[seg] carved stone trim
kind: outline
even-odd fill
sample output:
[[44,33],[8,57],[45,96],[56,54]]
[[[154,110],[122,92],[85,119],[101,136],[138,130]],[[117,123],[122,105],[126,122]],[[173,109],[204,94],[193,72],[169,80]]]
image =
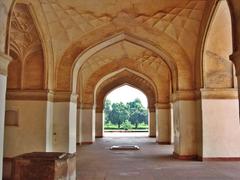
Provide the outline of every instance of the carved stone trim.
[[5,54],[0,52],[0,74],[7,76],[8,69],[8,65],[12,59],[11,57]]
[[200,93],[194,90],[181,90],[183,91],[178,91],[172,95],[172,100],[173,102],[181,100],[186,100],[184,101],[189,100],[195,100],[199,98],[200,97]]
[[95,111],[97,112],[95,113],[103,113],[104,108],[102,107],[96,107]]
[[155,106],[156,109],[170,109],[171,107],[170,103],[156,103]]
[[155,107],[148,107],[149,112],[151,113],[155,113],[156,111]]
[[77,97],[72,97],[72,93],[68,91],[67,92],[63,91],[55,91],[57,92],[50,91],[48,94],[48,101],[55,102],[77,102],[76,98],[78,97],[76,96]]
[[31,90],[8,90],[6,96],[7,100],[37,100],[44,101],[48,99],[48,92],[43,90],[42,91],[36,90],[37,91]]
[[94,109],[94,105],[93,104],[89,104],[85,103],[86,104],[81,104],[80,107],[80,109]]
[[201,98],[204,99],[238,99],[238,90],[233,88],[229,89],[201,89]]

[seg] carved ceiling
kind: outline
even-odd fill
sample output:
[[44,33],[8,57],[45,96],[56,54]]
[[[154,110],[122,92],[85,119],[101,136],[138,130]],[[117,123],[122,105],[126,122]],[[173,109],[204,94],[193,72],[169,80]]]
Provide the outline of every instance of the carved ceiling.
[[103,0],[100,2],[96,0],[92,1],[87,1],[73,0],[69,1],[61,0],[39,0],[47,20],[52,40],[55,56],[59,60],[64,52],[71,44],[85,35],[93,31],[98,31],[99,35],[101,34],[101,28],[109,24],[112,24],[117,27],[134,29],[135,26],[140,26],[150,33],[151,29],[156,29],[156,36],[163,33],[180,45],[192,60],[194,56],[194,50],[197,43],[197,39],[202,18],[206,5],[207,0],[180,0],[182,1],[174,0],[171,1],[167,0],[149,0],[146,7],[146,0],[141,0],[129,1],[125,0],[121,1],[111,1]]
[[[117,0],[113,1],[105,0],[100,1],[96,0],[87,1],[79,0],[20,0],[16,2],[26,2],[31,8],[31,14],[33,12],[36,22],[40,28],[44,44],[50,43],[53,56],[48,55],[54,63],[53,81],[57,79],[53,87],[59,90],[71,90],[72,71],[76,62],[76,57],[86,49],[94,48],[96,44],[102,42],[107,39],[110,40],[114,35],[123,33],[136,38],[134,41],[140,40],[155,47],[165,55],[167,56],[162,58],[155,54],[152,49],[144,48],[139,45],[131,46],[126,41],[112,45],[98,52],[86,61],[80,70],[84,76],[83,82],[88,80],[92,74],[102,68],[107,67],[114,62],[120,64],[126,60],[125,66],[132,67],[143,72],[150,69],[154,72],[162,71],[169,72],[168,68],[162,59],[169,59],[175,65],[174,74],[177,88],[183,90],[195,89],[194,78],[195,64],[196,56],[195,51],[199,45],[197,44],[202,32],[201,25],[203,25],[210,6],[216,0],[149,0],[146,5],[146,0]],[[34,51],[40,48],[41,40],[40,40],[29,11],[25,6],[18,4],[14,9],[12,18],[11,39],[11,48],[23,59]],[[131,61],[136,64],[131,66]]]
[[0,19],[1,17],[0,24],[0,51],[3,52],[4,52],[5,48],[6,36],[7,23],[8,19],[9,11],[12,1],[13,0],[1,0],[0,3]]
[[147,69],[151,69],[156,75],[164,74],[160,72],[164,72],[166,77],[169,77],[170,74],[167,66],[161,58],[157,55],[150,51],[145,48],[138,46],[126,41],[121,41],[123,42],[118,43],[107,48],[94,55],[86,61],[82,67],[80,73],[84,74],[84,79],[82,79],[83,83],[83,85],[94,72],[108,64],[113,63],[120,65],[120,64],[124,64],[125,61],[128,61],[133,64],[137,65],[138,69],[141,69],[141,71],[146,71],[147,74]]
[[11,20],[10,39],[10,50],[14,51],[23,62],[29,55],[37,51],[41,51],[42,50],[41,41],[38,32],[34,23],[32,17],[28,8],[25,4],[16,4],[16,5],[13,12]]
[[45,83],[45,70],[44,63],[45,65],[42,45],[37,28],[36,27],[28,6],[25,4],[21,4],[17,3],[14,8],[11,18],[10,25],[10,31],[9,38],[10,36],[8,51],[9,49],[9,53],[13,58],[12,62],[10,62],[8,69],[9,70],[8,77],[8,89],[14,89],[29,90],[44,89]]
[[169,81],[171,77],[168,66],[164,62],[160,57],[145,48],[138,46],[126,41],[122,41],[107,48],[97,53],[87,60],[83,65],[79,72],[79,81],[81,89],[94,89],[97,82],[102,78],[108,74],[119,70],[124,68],[128,68],[140,73],[150,78],[154,83],[157,87],[159,92],[169,92]]

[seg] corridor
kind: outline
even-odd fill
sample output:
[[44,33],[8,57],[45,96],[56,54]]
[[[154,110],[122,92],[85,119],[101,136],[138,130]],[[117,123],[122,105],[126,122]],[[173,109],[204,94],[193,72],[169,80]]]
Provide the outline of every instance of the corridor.
[[[164,179],[162,180],[170,179],[186,180],[189,179],[194,180],[200,179],[221,180],[240,179],[240,162],[210,162],[188,161],[183,161],[177,160],[172,157],[173,147],[168,145],[157,145],[154,138],[143,137],[138,135],[132,137],[127,134],[123,138],[116,135],[112,136],[108,134],[105,138],[99,139],[98,138],[95,144],[79,146],[77,153],[77,176],[79,180],[155,180]],[[109,148],[113,145],[138,145],[141,150],[139,151],[110,151]]]

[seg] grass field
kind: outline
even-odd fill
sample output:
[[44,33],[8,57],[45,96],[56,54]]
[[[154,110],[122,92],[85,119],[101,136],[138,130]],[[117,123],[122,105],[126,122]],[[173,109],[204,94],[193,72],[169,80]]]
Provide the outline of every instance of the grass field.
[[140,131],[144,132],[148,131],[148,125],[144,123],[139,124],[137,129],[135,129],[135,126],[131,124],[127,129],[122,126],[119,128],[117,127],[119,126],[109,123],[105,123],[104,130],[107,131],[123,131],[121,130],[130,131],[135,131],[139,132]]

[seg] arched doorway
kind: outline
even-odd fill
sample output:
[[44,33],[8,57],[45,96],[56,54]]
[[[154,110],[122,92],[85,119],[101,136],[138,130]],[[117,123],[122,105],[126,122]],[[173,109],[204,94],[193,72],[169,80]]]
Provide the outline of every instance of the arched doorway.
[[[114,133],[119,136],[127,133],[129,134],[136,135],[148,136],[149,130],[149,124],[150,118],[149,120],[148,105],[147,98],[145,94],[139,90],[126,84],[121,86],[114,89],[107,94],[104,99],[104,108],[103,113],[104,131],[103,136],[107,136],[111,135],[114,136]],[[96,122],[96,133],[98,130],[97,121]],[[97,120],[97,116],[96,119]]]

